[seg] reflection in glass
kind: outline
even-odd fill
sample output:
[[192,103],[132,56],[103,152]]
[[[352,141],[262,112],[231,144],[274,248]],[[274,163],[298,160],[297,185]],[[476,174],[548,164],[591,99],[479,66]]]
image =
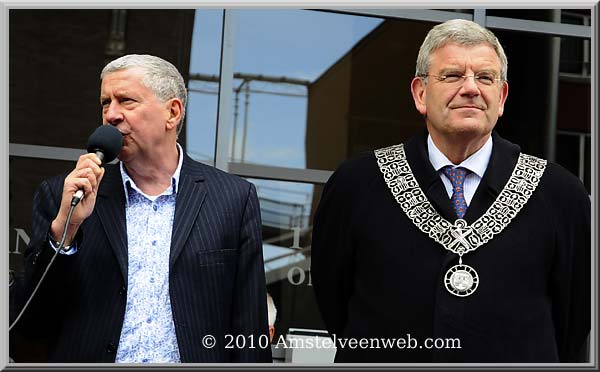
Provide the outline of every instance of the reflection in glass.
[[313,188],[317,187],[310,184],[254,179],[247,179],[256,186],[261,211],[263,238],[263,254],[267,288],[274,300],[277,310],[277,320],[275,324],[275,340],[282,335],[286,335],[289,328],[325,329],[315,302],[310,275],[310,249],[312,230],[313,204]]
[[236,73],[234,83],[233,129],[230,161],[287,167],[304,168],[305,164],[303,146],[305,130],[306,114],[307,90],[310,81],[290,78],[285,76],[273,76],[242,73]]
[[382,19],[300,10],[241,10],[236,13],[236,41],[234,70],[235,74],[233,112],[233,127],[231,161],[284,167],[303,168],[309,167],[306,156],[308,105],[311,86],[365,36],[381,23]]
[[[560,72],[574,74],[580,76],[590,76],[590,41],[585,39],[562,37],[560,49]],[[591,24],[590,10],[583,10],[561,11],[561,23],[588,26]]]
[[212,165],[214,161],[216,130],[216,124],[218,101],[219,75],[222,33],[223,10],[213,9],[208,10],[200,9],[196,11],[193,35],[190,68],[190,80],[188,85],[189,97],[188,101],[186,125],[187,153],[194,159]]
[[260,204],[263,229],[263,242],[280,248],[291,249],[300,249],[307,248],[310,243],[308,238],[312,229],[312,216],[313,188],[312,184],[256,179],[248,179],[255,185]]
[[313,185],[309,184],[257,179],[248,179],[255,185],[260,205],[263,236],[263,251],[268,285],[269,284],[287,277],[287,271],[280,270],[293,264],[300,265],[308,270],[306,259],[310,253],[310,243],[312,228],[312,217]]

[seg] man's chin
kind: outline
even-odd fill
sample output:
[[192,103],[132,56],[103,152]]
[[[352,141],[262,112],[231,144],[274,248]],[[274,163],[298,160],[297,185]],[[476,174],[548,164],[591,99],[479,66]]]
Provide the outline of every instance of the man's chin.
[[480,118],[474,118],[468,117],[454,122],[449,125],[449,128],[452,133],[463,134],[467,135],[470,134],[475,134],[473,135],[489,133],[493,128],[487,123],[482,122]]
[[118,160],[122,162],[127,162],[128,160],[131,156],[130,152],[124,147],[121,151],[117,157]]
[[482,125],[462,125],[460,126],[456,126],[445,132],[447,139],[457,143],[480,141],[490,136],[492,129]]

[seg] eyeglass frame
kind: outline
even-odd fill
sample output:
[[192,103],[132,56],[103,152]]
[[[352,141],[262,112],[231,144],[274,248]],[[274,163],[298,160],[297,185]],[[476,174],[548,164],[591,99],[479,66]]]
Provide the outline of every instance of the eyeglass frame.
[[[464,84],[467,78],[472,77],[476,83],[478,83],[484,86],[491,86],[495,83],[500,82],[506,82],[506,80],[499,78],[494,77],[492,82],[489,84],[483,83],[480,79],[485,76],[479,76],[478,74],[470,75],[447,74],[443,75],[427,74],[422,74],[417,76],[425,80],[428,77],[433,77],[440,82],[447,84],[451,84],[458,83]],[[449,77],[457,77],[460,79],[454,82],[450,82],[446,81]]]

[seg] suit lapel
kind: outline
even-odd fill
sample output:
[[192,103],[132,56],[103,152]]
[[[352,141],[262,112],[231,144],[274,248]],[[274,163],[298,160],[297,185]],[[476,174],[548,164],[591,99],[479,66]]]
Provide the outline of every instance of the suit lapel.
[[[503,139],[495,131],[492,132],[493,148],[488,166],[463,219],[470,224],[486,212],[504,187],[510,176],[516,164],[521,147]],[[456,215],[444,186],[438,174],[433,168],[429,160],[427,150],[427,132],[413,137],[405,143],[406,156],[415,177],[428,199],[434,207],[443,217],[452,222],[456,219]]]
[[171,268],[183,249],[185,243],[196,220],[207,193],[202,170],[202,165],[194,163],[185,153],[184,156],[179,182],[171,242],[171,246],[169,266]]
[[427,148],[427,130],[419,135],[413,137],[406,142],[405,147],[406,156],[412,171],[420,187],[425,194],[428,200],[441,216],[452,222],[457,218],[443,183],[440,177],[431,164],[429,160]]
[[521,150],[519,146],[503,139],[495,131],[492,134],[493,147],[491,156],[486,170],[468,208],[464,218],[470,224],[476,221],[480,216],[484,214],[496,199],[508,181],[518,160],[518,157]]
[[98,197],[96,201],[95,210],[101,222],[108,239],[116,257],[125,282],[127,283],[128,272],[127,271],[127,237],[125,215],[125,195],[121,176],[118,164],[117,166],[106,166],[106,171],[98,191]]

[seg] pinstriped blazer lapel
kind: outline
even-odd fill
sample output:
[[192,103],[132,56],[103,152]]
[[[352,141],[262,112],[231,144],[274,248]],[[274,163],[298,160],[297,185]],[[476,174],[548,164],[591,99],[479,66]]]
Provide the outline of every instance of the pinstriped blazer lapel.
[[127,284],[128,271],[127,270],[128,263],[127,254],[127,237],[125,215],[125,197],[122,180],[120,173],[119,166],[114,166],[106,167],[106,172],[100,185],[96,202],[95,210],[101,222],[116,257],[124,279]]
[[183,249],[185,243],[196,220],[207,193],[202,170],[200,165],[193,164],[185,153],[180,176],[173,227],[170,256],[169,268],[171,269],[174,263]]

